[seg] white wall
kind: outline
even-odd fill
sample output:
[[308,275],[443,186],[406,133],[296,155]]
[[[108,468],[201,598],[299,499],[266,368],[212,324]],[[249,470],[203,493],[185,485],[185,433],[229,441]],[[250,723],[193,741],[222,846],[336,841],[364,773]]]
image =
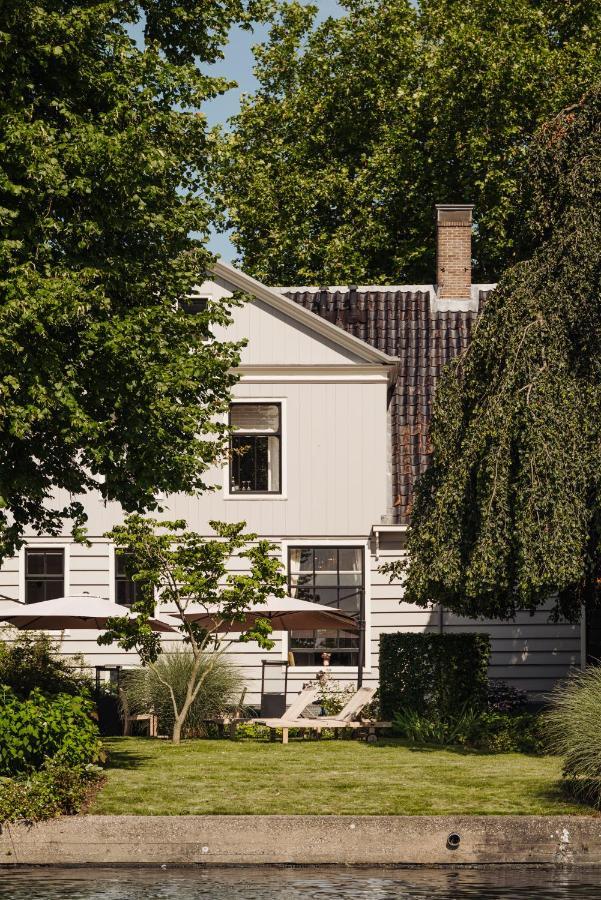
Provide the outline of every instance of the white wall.
[[[580,666],[580,624],[556,623],[549,621],[550,608],[533,614],[519,613],[514,621],[472,620],[458,617],[447,611],[443,613],[442,625],[444,633],[485,632],[491,636],[492,650],[489,674],[491,678],[503,679],[533,695],[546,694],[557,679],[565,677],[571,668]],[[379,634],[401,631],[440,631],[440,611],[438,607],[428,610],[403,602],[403,589],[399,583],[390,584],[388,577],[378,571],[383,563],[403,558],[402,537],[381,537],[379,559],[372,555],[372,625],[371,640],[372,678],[378,677]]]

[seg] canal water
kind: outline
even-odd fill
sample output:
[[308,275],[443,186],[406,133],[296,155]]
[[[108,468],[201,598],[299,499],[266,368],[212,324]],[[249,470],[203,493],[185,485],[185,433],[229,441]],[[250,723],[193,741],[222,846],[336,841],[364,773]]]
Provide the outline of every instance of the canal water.
[[328,869],[262,868],[212,869],[130,868],[108,869],[87,867],[79,869],[56,869],[42,868],[13,870],[0,868],[0,898],[14,900],[115,900],[193,900],[200,897],[221,900],[271,900],[278,898],[289,900],[398,900],[461,900],[465,898],[488,900],[561,900],[565,898],[601,898],[601,871],[533,868],[491,869]]

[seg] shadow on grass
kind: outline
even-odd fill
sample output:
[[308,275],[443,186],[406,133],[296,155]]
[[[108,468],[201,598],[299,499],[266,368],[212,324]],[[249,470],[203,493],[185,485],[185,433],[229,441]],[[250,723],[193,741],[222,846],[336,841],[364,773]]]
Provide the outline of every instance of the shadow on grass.
[[130,749],[125,749],[121,750],[112,747],[108,749],[108,758],[105,767],[107,770],[112,769],[136,769],[148,762],[152,758],[152,754],[147,754],[140,752],[138,748],[136,750]]

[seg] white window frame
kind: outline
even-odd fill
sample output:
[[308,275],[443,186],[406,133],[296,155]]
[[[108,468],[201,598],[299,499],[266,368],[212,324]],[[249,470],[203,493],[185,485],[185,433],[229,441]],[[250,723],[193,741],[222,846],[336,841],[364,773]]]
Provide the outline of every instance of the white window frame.
[[[295,539],[288,539],[281,542],[281,556],[287,583],[289,574],[288,565],[289,547],[303,546],[310,547],[362,547],[364,555],[364,576],[365,640],[365,657],[362,671],[364,675],[372,673],[371,630],[372,611],[371,604],[371,553],[368,539],[339,539],[334,537],[327,540]],[[343,666],[329,665],[328,670],[335,674],[356,676],[359,667],[353,666]],[[289,673],[299,673],[303,675],[316,674],[324,666],[295,666],[289,668]],[[289,633],[285,630],[282,634],[282,659],[287,661],[289,650]]]
[[254,502],[258,501],[265,502],[288,500],[287,486],[287,398],[277,397],[241,397],[232,396],[230,404],[278,404],[280,408],[280,443],[281,489],[279,493],[230,492],[230,462],[229,458],[223,468],[223,500],[245,502],[250,501]]

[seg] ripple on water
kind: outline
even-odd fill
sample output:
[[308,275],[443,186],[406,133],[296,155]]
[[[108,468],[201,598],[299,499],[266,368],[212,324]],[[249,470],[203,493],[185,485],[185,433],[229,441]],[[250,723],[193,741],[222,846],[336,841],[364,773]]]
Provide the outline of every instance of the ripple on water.
[[425,900],[461,900],[465,898],[484,900],[560,900],[564,898],[601,898],[601,873],[590,870],[536,869],[449,870],[331,869],[244,868],[232,869],[100,869],[88,868],[67,870],[38,868],[29,870],[0,870],[0,897],[12,900],[170,900],[192,900],[208,897],[214,900],[269,900],[275,898],[325,900]]

